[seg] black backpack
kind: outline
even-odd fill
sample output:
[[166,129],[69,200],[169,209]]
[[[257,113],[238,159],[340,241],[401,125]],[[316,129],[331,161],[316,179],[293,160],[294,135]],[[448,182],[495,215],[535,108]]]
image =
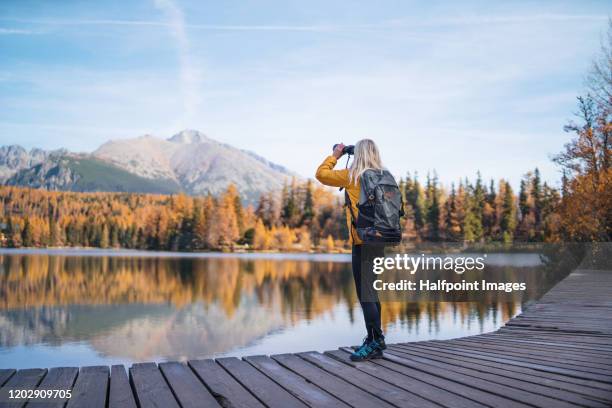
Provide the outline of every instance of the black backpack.
[[360,177],[360,197],[358,205],[358,217],[354,216],[349,197],[345,190],[345,200],[350,210],[353,226],[361,240],[365,243],[401,243],[401,232],[400,219],[404,214],[402,196],[396,181],[388,170],[375,170],[371,169],[365,171]]

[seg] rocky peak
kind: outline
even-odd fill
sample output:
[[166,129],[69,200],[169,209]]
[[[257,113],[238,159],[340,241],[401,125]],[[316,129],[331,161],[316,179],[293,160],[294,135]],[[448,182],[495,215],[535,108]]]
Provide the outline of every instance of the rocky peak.
[[198,131],[190,129],[187,129],[180,132],[168,139],[168,141],[176,143],[185,144],[194,144],[201,143],[209,139],[205,134]]

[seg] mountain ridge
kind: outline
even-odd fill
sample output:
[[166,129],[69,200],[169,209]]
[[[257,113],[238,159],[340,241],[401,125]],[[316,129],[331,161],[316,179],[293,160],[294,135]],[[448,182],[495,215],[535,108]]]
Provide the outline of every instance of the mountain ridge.
[[0,183],[52,190],[77,191],[115,191],[165,193],[184,192],[192,195],[217,194],[226,189],[229,184],[235,184],[245,201],[254,202],[262,192],[280,189],[288,179],[297,175],[284,167],[270,161],[254,152],[238,148],[211,138],[198,130],[186,129],[165,139],[147,134],[133,138],[109,140],[90,153],[74,153],[64,149],[50,151],[34,148],[29,151],[19,145],[0,146]]

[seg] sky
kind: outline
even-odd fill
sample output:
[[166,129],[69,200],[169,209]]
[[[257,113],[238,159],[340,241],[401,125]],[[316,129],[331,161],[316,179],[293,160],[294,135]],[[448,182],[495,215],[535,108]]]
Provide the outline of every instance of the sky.
[[611,1],[450,1],[246,0],[240,1],[158,0],[60,1],[0,1],[0,143],[52,149],[63,147],[76,151],[92,151],[105,141],[149,134],[166,138],[185,128],[197,129],[222,142],[253,151],[308,178],[336,142],[352,143],[366,137],[377,141],[385,164],[397,177],[416,170],[422,178],[433,169],[445,184],[480,172],[485,179],[509,179],[515,186],[526,172],[538,166],[545,180],[558,186],[560,171],[550,160],[571,138],[562,128],[574,115],[577,96],[584,92],[584,80],[612,16]]

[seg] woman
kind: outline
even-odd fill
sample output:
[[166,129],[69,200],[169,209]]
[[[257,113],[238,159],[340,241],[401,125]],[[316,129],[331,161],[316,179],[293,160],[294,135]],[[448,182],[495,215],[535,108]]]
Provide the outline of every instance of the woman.
[[[352,269],[358,297],[363,311],[367,334],[362,345],[351,356],[352,361],[357,361],[382,357],[382,352],[386,347],[381,326],[381,306],[376,293],[370,285],[362,285],[362,281],[370,283],[373,273],[371,268],[362,268],[362,263],[369,264],[368,259],[364,259],[366,252],[354,226],[358,220],[352,218],[358,216],[358,205],[360,194],[360,177],[367,169],[382,170],[383,168],[378,149],[375,143],[369,139],[363,139],[356,143],[354,151],[354,159],[349,169],[334,170],[337,161],[344,153],[344,143],[336,145],[332,155],[327,157],[317,170],[316,177],[324,185],[344,188],[346,192],[346,216],[352,244]],[[366,258],[371,258],[370,250]]]

